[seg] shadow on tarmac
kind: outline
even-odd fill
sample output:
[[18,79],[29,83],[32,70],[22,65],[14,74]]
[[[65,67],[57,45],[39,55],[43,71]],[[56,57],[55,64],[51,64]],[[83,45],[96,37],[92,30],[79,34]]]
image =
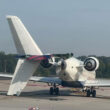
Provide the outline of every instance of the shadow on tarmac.
[[[71,94],[72,93],[68,90],[61,90],[59,95],[49,95],[49,91],[47,90],[38,90],[38,91],[24,92],[23,91],[19,97],[31,98],[38,99],[42,99],[54,101],[68,100],[67,96],[68,97],[78,97],[89,98],[93,98],[91,97],[87,97],[83,95],[78,95],[80,94],[77,95],[73,93]],[[110,100],[110,96],[97,95],[94,99],[106,99]],[[7,95],[7,91],[0,91],[0,95],[5,96],[9,97]],[[18,97],[16,96],[11,96],[14,97]]]
[[[49,95],[49,91],[47,90],[40,90],[38,91],[25,92],[21,92],[23,93],[19,96],[21,97],[25,97],[32,98],[41,99],[54,100],[52,101],[56,100],[54,101],[65,100],[69,100],[65,97],[78,97],[89,98],[93,98],[91,97],[87,97],[83,95],[77,94],[79,95],[74,94],[74,91],[71,95],[71,92],[68,90],[60,90],[60,94],[58,95]],[[110,101],[110,96],[97,95],[94,99],[96,98],[97,99],[109,99]]]

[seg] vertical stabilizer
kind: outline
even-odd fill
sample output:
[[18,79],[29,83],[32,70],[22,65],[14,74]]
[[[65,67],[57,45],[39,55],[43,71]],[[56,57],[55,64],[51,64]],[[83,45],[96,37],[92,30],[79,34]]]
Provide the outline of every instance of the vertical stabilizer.
[[[13,38],[18,54],[25,55],[42,55],[42,53],[38,46],[37,45],[34,41],[29,33],[19,18],[15,16],[7,16],[7,18],[11,32],[12,32]],[[11,82],[7,95],[15,95],[13,94],[19,95],[26,85],[29,79],[33,74],[37,68],[39,64],[34,62],[30,62],[25,59],[19,59],[14,73],[14,76]]]
[[38,65],[39,64],[33,63],[31,63],[23,59],[19,59],[15,70],[14,75],[12,79],[11,84],[8,91],[7,95],[18,95],[18,97],[26,85],[28,81],[35,71],[37,69]]
[[20,19],[18,17],[14,16],[7,16],[7,18],[9,25],[11,31],[13,36],[14,41],[18,54],[22,54],[22,55],[26,54],[37,55],[42,55],[42,53],[37,44],[36,44],[27,30]]

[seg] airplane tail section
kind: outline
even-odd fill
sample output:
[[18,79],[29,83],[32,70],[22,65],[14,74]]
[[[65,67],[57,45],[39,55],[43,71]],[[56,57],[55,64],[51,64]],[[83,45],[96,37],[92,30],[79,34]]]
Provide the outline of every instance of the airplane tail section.
[[8,91],[7,95],[15,95],[19,96],[22,91],[26,85],[28,81],[33,74],[37,68],[38,66],[38,62],[37,64],[33,62],[33,63],[28,62],[28,61],[23,59],[19,59],[15,70],[14,75],[12,79],[11,84]]
[[[11,32],[12,32],[13,38],[18,54],[23,55],[42,55],[42,53],[38,46],[34,41],[29,33],[19,18],[15,16],[7,16],[7,18]],[[21,91],[23,90],[27,83],[29,79],[33,74],[37,68],[39,64],[37,63],[39,62],[32,62],[25,59],[19,59],[15,70],[14,75],[11,82],[7,95],[20,95]]]
[[25,54],[28,55],[26,54],[35,55],[42,55],[42,53],[37,44],[36,44],[27,30],[20,19],[16,16],[7,16],[7,18],[11,32],[12,33],[14,42],[17,50],[18,54],[25,55]]

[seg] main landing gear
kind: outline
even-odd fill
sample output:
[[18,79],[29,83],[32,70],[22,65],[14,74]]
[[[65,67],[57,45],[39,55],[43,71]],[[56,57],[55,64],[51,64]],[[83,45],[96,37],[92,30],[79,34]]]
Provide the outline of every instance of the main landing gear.
[[92,95],[92,97],[96,97],[96,91],[94,87],[90,87],[92,88],[86,90],[86,96],[89,97]]
[[50,87],[50,92],[49,90],[50,95],[55,95],[53,94],[58,95],[59,95],[59,89],[54,82],[53,87]]

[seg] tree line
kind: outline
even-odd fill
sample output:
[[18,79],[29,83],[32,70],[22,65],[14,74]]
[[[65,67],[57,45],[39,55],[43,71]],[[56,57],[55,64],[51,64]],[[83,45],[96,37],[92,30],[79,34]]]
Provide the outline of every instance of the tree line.
[[[13,54],[5,54],[5,52],[0,52],[0,72],[4,72],[6,73],[13,74],[18,60],[15,56],[17,55]],[[99,69],[97,70],[96,77],[99,78],[110,78],[110,57],[102,56],[96,56],[95,55],[96,59],[97,57],[100,63]],[[56,73],[55,68],[52,67],[48,69],[44,68],[43,68],[40,64],[38,68],[35,72],[34,75],[41,76],[52,76],[54,75],[55,77]],[[74,55],[72,54],[66,53],[68,54],[61,54],[63,55],[57,54],[57,56],[65,59],[70,57]],[[83,61],[88,57],[90,56],[81,56],[77,58],[81,60]]]

